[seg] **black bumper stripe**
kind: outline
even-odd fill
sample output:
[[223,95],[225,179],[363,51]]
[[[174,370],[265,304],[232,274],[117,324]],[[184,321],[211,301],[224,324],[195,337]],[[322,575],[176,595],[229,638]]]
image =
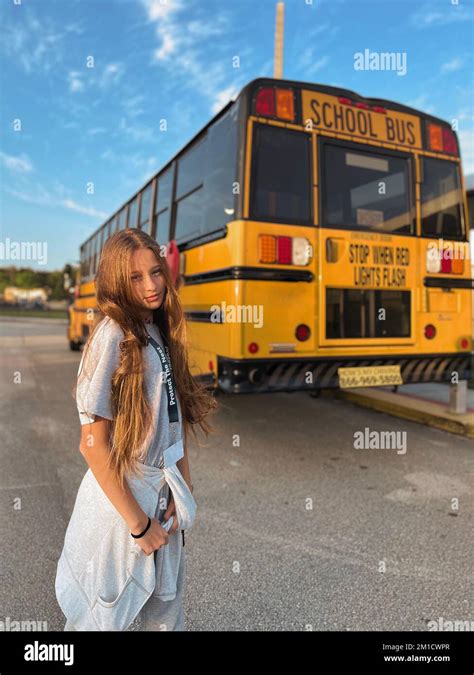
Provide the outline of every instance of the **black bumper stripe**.
[[[391,365],[399,365],[402,377],[404,383],[428,382],[451,382],[452,372],[457,372],[460,380],[469,379],[471,374],[471,353],[453,354],[417,355],[412,357],[408,355],[372,358],[362,357],[355,357],[344,359],[334,357],[309,359],[295,358],[284,361],[272,359],[257,359],[231,360],[218,356],[218,382],[221,389],[229,393],[243,393],[281,391],[312,390],[319,388],[331,388],[339,386],[338,367],[359,367]],[[248,377],[249,371],[257,369],[255,384],[251,383]],[[312,383],[306,383],[306,372],[312,372]]]
[[474,279],[458,278],[448,278],[444,277],[440,278],[434,277],[424,277],[424,287],[455,289],[467,289],[471,290],[474,289]]
[[184,275],[184,281],[186,285],[191,285],[221,281],[232,280],[248,280],[269,281],[292,282],[310,282],[314,280],[314,275],[309,270],[295,269],[284,269],[242,266],[234,266],[190,275]]

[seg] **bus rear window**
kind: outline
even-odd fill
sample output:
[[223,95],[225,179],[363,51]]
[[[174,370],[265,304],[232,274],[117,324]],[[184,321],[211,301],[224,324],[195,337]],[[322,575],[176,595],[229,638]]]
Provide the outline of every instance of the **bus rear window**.
[[348,288],[326,288],[326,338],[331,339],[358,338],[383,338],[410,337],[410,291],[364,290]]
[[389,234],[412,234],[414,230],[414,211],[410,194],[410,163],[407,157],[361,150],[324,141],[321,154],[322,194],[323,203],[322,212],[322,226],[385,232]]
[[255,124],[254,131],[251,191],[251,218],[276,222],[312,224],[311,193],[312,189],[311,166],[311,137],[304,132],[292,131],[269,125]]
[[423,158],[423,181],[421,187],[421,212],[422,234],[426,236],[458,239],[463,237],[462,216],[462,195],[460,184],[458,168],[455,163],[444,160],[429,158]]

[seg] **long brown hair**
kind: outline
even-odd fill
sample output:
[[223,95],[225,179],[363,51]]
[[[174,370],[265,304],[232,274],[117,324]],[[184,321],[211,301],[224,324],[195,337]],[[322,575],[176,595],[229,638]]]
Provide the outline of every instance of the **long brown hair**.
[[174,378],[181,407],[185,445],[191,431],[199,446],[195,425],[199,426],[206,436],[214,429],[205,418],[217,406],[217,402],[204,386],[195,381],[190,372],[187,350],[186,323],[180,299],[172,280],[166,259],[161,253],[160,245],[144,231],[131,228],[114,233],[103,246],[95,281],[98,311],[85,347],[84,359],[94,333],[106,316],[117,322],[125,335],[120,344],[120,363],[112,378],[111,400],[114,419],[111,426],[109,464],[115,472],[122,486],[126,473],[137,471],[136,462],[144,458],[139,451],[150,430],[152,414],[146,395],[142,349],[147,343],[146,329],[143,320],[143,312],[134,296],[131,280],[131,254],[140,249],[148,248],[154,253],[161,270],[166,286],[161,306],[153,312],[153,320],[168,343]]

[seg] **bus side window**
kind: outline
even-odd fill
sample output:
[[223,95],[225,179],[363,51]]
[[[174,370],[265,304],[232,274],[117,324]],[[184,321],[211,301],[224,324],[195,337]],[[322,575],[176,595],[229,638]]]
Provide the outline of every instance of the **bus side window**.
[[173,183],[173,178],[175,162],[158,178],[156,203],[155,207],[154,224],[155,238],[160,245],[167,244],[170,238],[170,224],[171,206]]

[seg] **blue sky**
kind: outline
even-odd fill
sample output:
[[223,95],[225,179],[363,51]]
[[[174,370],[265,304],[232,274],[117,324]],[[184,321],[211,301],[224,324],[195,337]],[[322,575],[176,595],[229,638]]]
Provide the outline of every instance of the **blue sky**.
[[[76,262],[80,243],[174,154],[253,77],[273,75],[275,0],[3,0],[0,12],[2,38],[0,43],[1,93],[0,105],[1,239],[48,242],[48,263],[40,268],[58,269],[68,262]],[[367,96],[397,100],[450,121],[457,120],[466,175],[474,173],[473,40],[473,0],[375,0],[285,0],[284,77],[346,87]],[[406,52],[407,72],[403,77],[392,71],[355,71],[354,54],[365,50]],[[167,131],[158,129],[161,118],[167,121]],[[13,120],[21,120],[21,130],[14,130]],[[94,194],[87,193],[87,183],[94,183]],[[236,55],[241,67],[234,68]]]

